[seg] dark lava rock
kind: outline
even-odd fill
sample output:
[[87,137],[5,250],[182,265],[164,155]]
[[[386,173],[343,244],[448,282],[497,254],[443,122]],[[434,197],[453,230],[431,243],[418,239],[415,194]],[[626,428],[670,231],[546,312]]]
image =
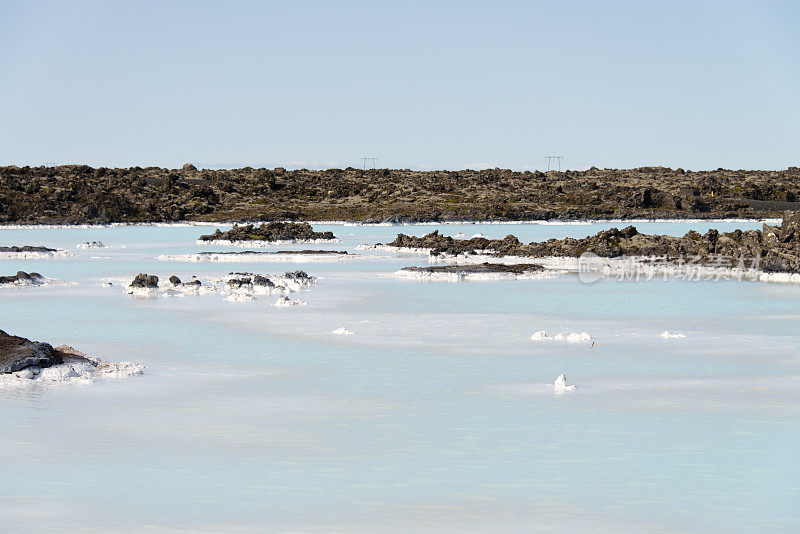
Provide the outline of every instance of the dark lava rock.
[[44,283],[45,279],[43,276],[35,272],[27,273],[23,271],[18,271],[16,275],[12,276],[0,276],[0,284],[13,284],[17,283],[22,284],[36,285]]
[[60,353],[54,350],[51,344],[32,341],[21,337],[10,335],[0,329],[0,373],[12,373],[28,367],[47,367],[62,363],[63,359]]
[[171,284],[175,286],[176,285],[181,285],[181,282],[180,278],[174,275],[171,275],[168,280]]
[[262,251],[247,250],[243,251],[219,252],[204,251],[197,254],[202,256],[211,255],[224,255],[228,256],[245,255],[275,255],[279,254],[318,255],[347,255],[348,251],[322,250],[302,250],[294,251],[290,250],[272,251]]
[[309,283],[313,281],[313,277],[312,277],[305,272],[301,270],[285,272],[285,278],[297,281],[303,283]]
[[252,284],[252,277],[246,276],[247,277],[232,278],[227,281],[228,285],[232,287],[240,287]]
[[18,253],[25,252],[31,252],[52,253],[57,252],[57,249],[50,248],[41,246],[30,246],[26,245],[21,247],[17,246],[12,246],[8,247],[4,246],[0,246],[0,252]]
[[272,288],[276,285],[269,279],[259,274],[255,274],[252,281],[254,285],[258,286],[262,286]]
[[214,241],[218,240],[239,241],[299,241],[325,239],[330,241],[337,238],[331,231],[315,232],[309,223],[270,222],[259,226],[249,225],[241,226],[235,225],[230,231],[222,232],[218,229],[212,234],[199,236],[201,241]]
[[534,264],[513,264],[509,265],[485,262],[486,263],[471,265],[456,265],[440,266],[418,267],[406,267],[402,269],[403,271],[433,273],[473,274],[478,273],[502,273],[521,274],[544,271],[545,269],[542,265]]
[[134,278],[134,279],[129,285],[130,287],[147,288],[158,288],[158,276],[141,273]]
[[443,236],[436,231],[421,237],[399,234],[389,246],[430,249],[432,255],[443,254],[475,254],[479,252],[496,256],[547,257],[578,257],[587,251],[602,257],[613,258],[639,256],[660,257],[667,261],[690,261],[702,265],[712,264],[716,267],[741,267],[758,269],[769,272],[800,273],[800,212],[786,212],[780,226],[763,225],[763,230],[736,231],[723,233],[713,229],[702,235],[692,230],[682,237],[641,234],[633,225],[622,229],[612,228],[582,239],[568,238],[556,239],[524,245],[515,237],[510,235],[502,239],[473,238],[468,240]]
[[760,218],[800,209],[800,171],[796,166],[785,170],[735,170],[689,171],[659,167],[643,167],[632,169],[601,169],[593,167],[585,171],[520,172],[507,169],[417,171],[409,169],[368,169],[287,170],[283,168],[198,169],[188,164],[182,170],[153,167],[95,168],[84,165],[64,165],[52,167],[0,166],[0,224],[150,222],[185,220],[208,221],[271,221],[336,220],[402,223],[422,221],[463,221],[644,218],[651,219],[697,218]]

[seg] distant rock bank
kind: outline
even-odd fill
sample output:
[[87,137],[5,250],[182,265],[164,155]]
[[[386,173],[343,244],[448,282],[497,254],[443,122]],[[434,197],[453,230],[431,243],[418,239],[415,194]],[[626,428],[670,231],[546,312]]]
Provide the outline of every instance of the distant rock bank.
[[568,238],[523,244],[513,234],[501,239],[489,239],[482,237],[467,239],[456,239],[433,232],[420,238],[401,234],[386,246],[401,249],[426,249],[434,256],[482,255],[495,256],[513,256],[527,258],[544,258],[551,257],[576,258],[588,252],[603,258],[646,257],[659,257],[668,262],[691,261],[698,265],[712,265],[719,268],[736,268],[744,260],[747,268],[754,267],[766,273],[800,273],[800,212],[784,213],[782,224],[778,226],[764,225],[762,230],[737,231],[722,233],[713,229],[702,235],[692,230],[682,237],[641,234],[633,225],[622,229],[613,228],[582,239]]
[[334,220],[394,223],[459,221],[584,220],[591,219],[758,218],[771,217],[785,210],[800,210],[800,167],[783,170],[726,170],[692,171],[659,167],[643,167],[632,169],[599,169],[595,167],[582,171],[515,171],[508,169],[460,170],[362,169],[294,170],[245,167],[227,170],[199,169],[190,164],[178,169],[152,167],[94,168],[84,165],[0,167],[0,224],[72,224],[120,222]]
[[200,236],[199,241],[206,242],[251,242],[255,241],[272,242],[309,242],[335,240],[336,236],[331,231],[315,232],[308,222],[301,223],[273,222],[256,226],[251,224],[242,226],[236,225],[230,230],[223,232],[218,229],[212,234]]

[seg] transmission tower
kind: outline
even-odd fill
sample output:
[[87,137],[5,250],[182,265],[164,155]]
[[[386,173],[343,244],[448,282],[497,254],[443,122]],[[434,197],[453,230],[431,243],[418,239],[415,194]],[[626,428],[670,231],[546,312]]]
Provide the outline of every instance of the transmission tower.
[[558,170],[560,173],[561,169],[561,162],[563,158],[563,156],[555,155],[551,156],[547,156],[546,158],[548,162],[548,173],[551,169],[551,164],[554,159],[557,163]]
[[365,171],[366,170],[370,164],[372,169],[376,169],[378,163],[380,159],[379,157],[363,157],[361,158],[362,162],[362,167]]

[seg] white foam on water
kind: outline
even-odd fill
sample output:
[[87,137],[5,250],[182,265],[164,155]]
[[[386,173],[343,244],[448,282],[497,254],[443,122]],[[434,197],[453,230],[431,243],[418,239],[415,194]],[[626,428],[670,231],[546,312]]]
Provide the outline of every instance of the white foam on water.
[[331,332],[331,334],[335,335],[346,336],[354,335],[355,333],[356,332],[350,330],[343,327],[339,327]]

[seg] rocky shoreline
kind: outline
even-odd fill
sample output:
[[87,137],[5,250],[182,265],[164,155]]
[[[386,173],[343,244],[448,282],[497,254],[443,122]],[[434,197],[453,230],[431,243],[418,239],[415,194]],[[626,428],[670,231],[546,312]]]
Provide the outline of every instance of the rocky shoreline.
[[800,212],[784,213],[781,226],[764,225],[762,230],[737,231],[722,233],[711,229],[704,235],[691,231],[681,237],[641,234],[633,225],[622,229],[613,228],[582,239],[568,238],[523,244],[513,234],[501,239],[489,239],[481,237],[469,239],[457,239],[442,235],[437,230],[421,238],[400,234],[389,244],[375,246],[393,248],[399,250],[428,250],[432,257],[442,256],[451,257],[460,256],[540,258],[578,258],[587,252],[602,258],[633,258],[637,257],[658,258],[669,264],[683,264],[689,261],[696,265],[730,269],[739,268],[751,269],[767,273],[800,273]]
[[786,210],[800,210],[800,167],[780,171],[758,170],[735,170],[691,171],[652,166],[632,169],[600,169],[593,167],[584,171],[519,172],[506,169],[421,171],[405,169],[358,169],[298,170],[251,168],[224,170],[197,169],[189,163],[179,170],[153,167],[111,168],[68,165],[49,167],[0,166],[0,224],[76,224],[117,222],[335,220],[375,223],[467,221],[573,220],[721,218],[768,218]]

